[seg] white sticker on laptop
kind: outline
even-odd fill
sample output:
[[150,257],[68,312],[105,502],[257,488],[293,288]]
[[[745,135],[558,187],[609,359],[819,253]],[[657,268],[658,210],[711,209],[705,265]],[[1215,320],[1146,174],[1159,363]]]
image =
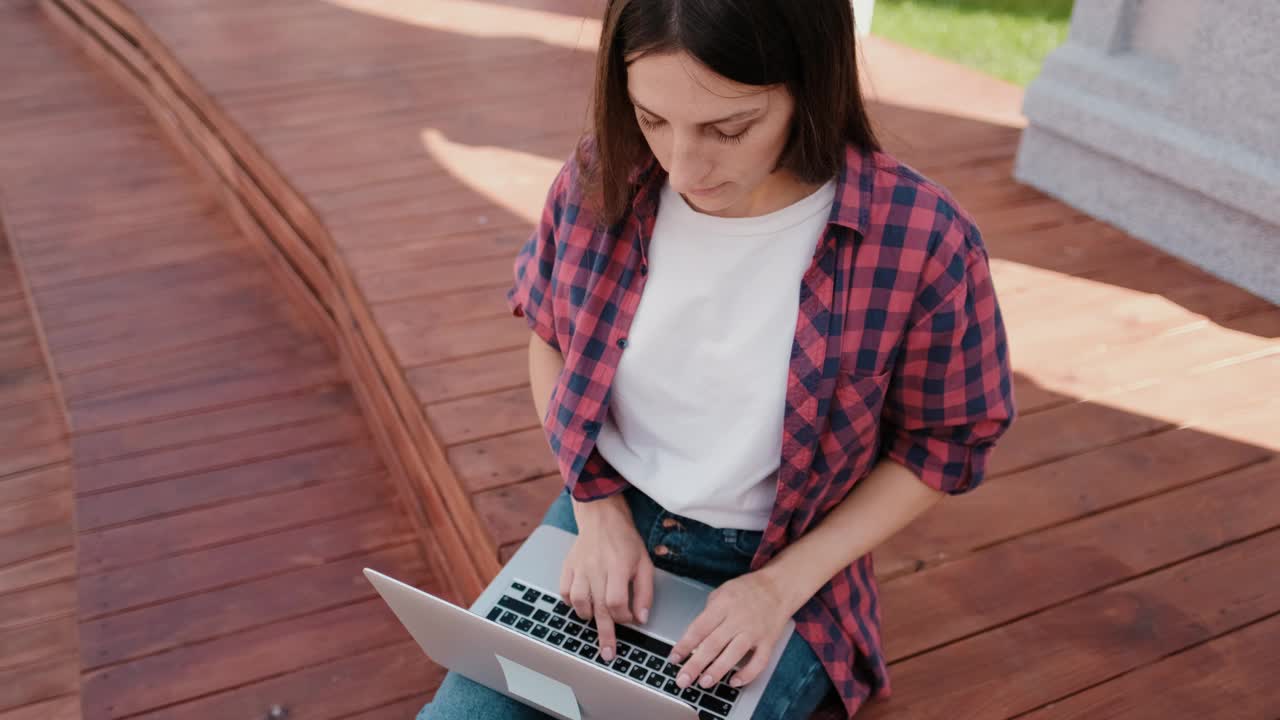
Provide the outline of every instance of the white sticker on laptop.
[[505,676],[508,691],[545,709],[556,713],[571,720],[581,720],[580,709],[572,688],[565,684],[495,653]]

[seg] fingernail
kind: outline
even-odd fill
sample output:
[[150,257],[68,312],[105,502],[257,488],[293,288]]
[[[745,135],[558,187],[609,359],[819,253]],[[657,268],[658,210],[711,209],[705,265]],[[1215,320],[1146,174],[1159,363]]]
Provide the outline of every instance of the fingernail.
[[704,688],[710,688],[714,683],[714,679],[709,674],[702,676],[700,683]]
[[639,618],[641,623],[647,623],[649,615],[649,608],[642,608],[639,612]]
[[736,676],[730,679],[729,684],[733,687],[740,687],[743,685],[743,681],[738,677]]
[[681,661],[681,656],[677,653],[673,651],[667,660],[673,664],[677,664]]
[[686,688],[690,684],[691,680],[688,674],[682,673],[676,679],[677,685],[682,689]]
[[613,649],[609,647],[605,647],[601,652],[602,657],[607,661],[612,661],[613,657]]

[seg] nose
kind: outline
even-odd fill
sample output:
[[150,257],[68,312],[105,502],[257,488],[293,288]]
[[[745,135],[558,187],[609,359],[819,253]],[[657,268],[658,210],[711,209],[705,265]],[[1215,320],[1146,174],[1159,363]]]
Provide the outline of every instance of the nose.
[[673,143],[669,169],[670,181],[673,188],[682,193],[706,187],[711,164],[705,153],[705,148],[695,139],[677,137]]

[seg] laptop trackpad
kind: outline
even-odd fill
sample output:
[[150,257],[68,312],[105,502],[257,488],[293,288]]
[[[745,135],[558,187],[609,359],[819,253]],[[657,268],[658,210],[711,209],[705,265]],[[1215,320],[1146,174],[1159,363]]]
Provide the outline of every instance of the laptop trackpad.
[[516,662],[495,654],[503,671],[507,684],[507,690],[514,695],[571,720],[581,720],[580,710],[574,693],[571,687],[554,679],[530,669]]

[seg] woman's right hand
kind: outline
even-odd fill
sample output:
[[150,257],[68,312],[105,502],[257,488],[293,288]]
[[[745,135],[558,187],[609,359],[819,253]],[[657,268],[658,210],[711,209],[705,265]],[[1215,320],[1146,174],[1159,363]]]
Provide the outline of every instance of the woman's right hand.
[[602,658],[613,660],[616,646],[615,622],[645,623],[652,604],[654,569],[645,545],[634,525],[634,520],[624,498],[619,494],[584,504],[574,500],[574,510],[579,532],[564,562],[559,593],[569,601],[578,615],[587,620],[595,617]]

